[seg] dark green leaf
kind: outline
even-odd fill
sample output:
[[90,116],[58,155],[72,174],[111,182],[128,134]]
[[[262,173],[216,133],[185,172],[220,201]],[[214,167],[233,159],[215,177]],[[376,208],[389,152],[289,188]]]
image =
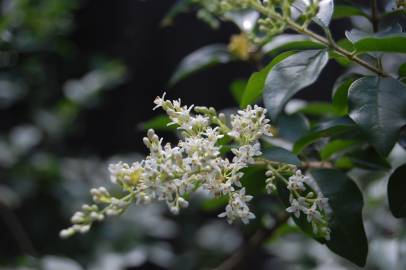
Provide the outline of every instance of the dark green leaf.
[[346,117],[341,117],[343,118],[339,118],[325,122],[320,124],[314,128],[304,136],[297,141],[294,145],[293,149],[293,153],[298,154],[302,151],[305,147],[321,138],[339,134],[350,131],[355,129],[354,123],[350,119]]
[[302,35],[294,34],[282,34],[276,36],[268,43],[262,48],[263,53],[271,55],[275,55],[285,51],[297,51],[313,49],[321,49],[325,47],[325,46],[319,43],[315,42],[311,40],[307,37]]
[[174,125],[167,126],[171,121],[167,115],[159,115],[145,122],[139,124],[139,129],[144,130],[152,129],[157,130],[168,131],[172,131],[176,130],[176,126]]
[[392,174],[389,179],[387,191],[388,195],[389,206],[392,213],[395,217],[400,218],[406,217],[406,197],[404,193],[406,189],[406,163],[396,169]]
[[331,157],[340,152],[354,146],[355,145],[359,143],[359,141],[353,140],[333,140],[327,144],[321,149],[320,154],[322,160],[327,160]]
[[236,80],[234,81],[233,81],[230,87],[230,90],[232,95],[234,99],[237,103],[240,103],[246,87],[247,83],[245,80]]
[[339,116],[335,108],[332,104],[325,102],[311,102],[313,103],[309,103],[302,108],[298,111],[306,115],[319,116]]
[[350,162],[351,168],[353,167],[357,167],[369,170],[386,170],[390,169],[390,165],[387,160],[378,154],[372,147],[369,148],[351,152],[345,155],[343,158],[347,159],[347,162]]
[[169,85],[174,85],[179,81],[196,72],[203,69],[210,67],[214,65],[227,63],[234,59],[231,55],[228,50],[227,46],[223,44],[213,44],[201,48],[191,53],[184,58],[178,66],[170,80]]
[[301,166],[301,163],[297,156],[295,155],[291,152],[283,148],[275,146],[273,146],[263,150],[263,157],[268,160],[278,162],[290,164],[298,166]]
[[[319,10],[315,17],[314,16],[313,21],[319,25],[324,28],[328,28],[330,22],[333,15],[334,7],[334,1],[332,0],[320,0],[318,4],[319,8]],[[302,12],[306,10],[306,9],[308,5],[306,0],[306,2],[302,0],[297,0],[291,5],[295,8]]]
[[263,91],[266,78],[269,72],[272,68],[274,66],[281,61],[294,53],[292,52],[286,52],[277,56],[264,68],[258,72],[254,72],[250,77],[247,84],[241,100],[240,107],[245,108],[246,106],[255,102],[261,97]]
[[161,25],[166,26],[171,25],[175,17],[181,13],[187,11],[192,4],[193,0],[177,0],[175,4],[174,3],[168,12],[167,12],[165,16],[161,22]]
[[398,139],[400,128],[406,124],[406,89],[404,85],[398,81],[391,78],[369,77],[364,77],[354,82],[351,86],[349,92],[349,102],[350,116],[361,128],[367,137],[370,144],[382,155],[387,155],[391,150]]
[[406,33],[402,33],[402,30],[399,25],[396,25],[384,31],[373,34],[371,34],[358,30],[354,29],[346,32],[347,38],[354,44],[354,48],[358,53],[367,52],[391,52],[406,53]]
[[334,19],[339,19],[354,16],[362,16],[368,18],[368,16],[367,14],[363,12],[361,8],[355,6],[345,5],[336,5],[334,9],[333,18]]
[[246,193],[251,195],[255,195],[263,193],[265,190],[265,182],[266,178],[265,173],[266,172],[265,168],[260,167],[256,166],[257,167],[252,167],[244,168],[242,171],[244,174],[240,181],[241,181],[242,185],[246,188]]
[[332,211],[331,217],[329,221],[329,226],[331,230],[331,239],[325,243],[331,251],[351,261],[361,267],[365,265],[368,252],[368,244],[363,224],[362,217],[363,200],[361,192],[355,183],[347,175],[336,169],[312,169],[310,173],[319,186],[322,193],[327,198]]
[[406,80],[406,63],[402,63],[404,64],[401,64],[398,70],[399,79],[401,79],[404,84]]
[[266,79],[263,97],[265,105],[269,112],[272,119],[275,121],[286,103],[292,96],[305,87],[310,85],[316,80],[328,61],[328,54],[326,50],[310,50],[308,51],[303,51],[288,57],[274,66],[269,73]]
[[278,136],[291,142],[295,142],[301,137],[305,135],[309,130],[309,123],[305,116],[299,113],[291,114],[292,115],[287,115],[283,113],[279,116],[275,125],[278,129]]
[[225,206],[228,202],[228,196],[221,196],[221,197],[210,199],[207,200],[202,203],[202,209],[208,211],[216,210]]
[[348,112],[348,91],[350,86],[359,76],[355,75],[351,75],[351,76],[341,80],[339,78],[335,84],[333,88],[332,104],[334,107],[337,113],[341,115],[346,115]]

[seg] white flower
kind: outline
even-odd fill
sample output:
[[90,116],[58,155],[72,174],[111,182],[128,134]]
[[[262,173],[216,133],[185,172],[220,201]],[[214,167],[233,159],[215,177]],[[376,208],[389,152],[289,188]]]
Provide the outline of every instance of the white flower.
[[155,104],[157,105],[154,108],[153,106],[153,110],[158,109],[156,108],[162,107],[165,101],[165,98],[164,100],[166,93],[165,91],[162,95],[162,97],[159,97],[159,96],[155,98],[154,103]]
[[[96,205],[83,207],[82,211],[74,215],[72,219],[73,226],[61,232],[61,236],[65,237],[78,232],[84,232],[91,228],[92,222],[101,220],[108,216],[121,214],[133,201],[137,204],[155,201],[165,201],[170,211],[174,214],[178,214],[181,208],[188,208],[189,202],[184,199],[184,195],[198,188],[206,189],[214,198],[225,195],[229,197],[229,202],[224,212],[219,217],[227,217],[227,221],[231,223],[237,220],[247,223],[256,216],[250,211],[247,203],[252,199],[241,186],[240,180],[243,175],[242,169],[255,162],[254,157],[261,155],[259,137],[263,135],[270,135],[268,121],[265,117],[266,110],[257,106],[247,108],[236,115],[232,115],[232,129],[228,127],[224,116],[218,115],[214,109],[201,107],[195,109],[198,114],[191,113],[194,106],[182,106],[180,100],[169,101],[165,99],[165,92],[162,97],[158,97],[154,100],[155,108],[162,107],[171,119],[171,124],[176,124],[182,131],[182,137],[176,145],[163,144],[163,139],[158,137],[152,129],[148,130],[147,136],[142,140],[150,152],[143,161],[130,164],[120,162],[109,165],[110,178],[112,182],[119,185],[126,194],[122,197],[114,197],[103,187],[91,191],[95,203],[108,204],[102,209],[98,209]],[[220,155],[220,146],[218,140],[222,138],[230,130],[229,135],[235,138],[237,146],[231,150],[234,155],[232,162],[227,158]]]
[[294,176],[289,177],[287,188],[292,191],[304,191],[305,189],[305,188],[304,184],[306,179],[305,176],[303,176],[300,170],[297,170]]
[[252,157],[259,156],[263,153],[260,150],[260,145],[257,141],[255,144],[251,145],[252,144],[244,145],[236,149],[235,148],[231,149],[232,153],[236,156],[233,159],[233,163],[251,164],[255,162],[254,158]]
[[297,198],[299,199],[290,198],[290,202],[291,206],[287,208],[286,209],[287,212],[292,213],[293,213],[296,218],[299,218],[300,214],[300,211],[305,211],[305,205],[304,198],[302,197]]
[[320,213],[317,209],[317,205],[315,203],[309,208],[305,208],[307,209],[303,212],[305,213],[307,217],[307,221],[309,222],[318,221],[318,222],[322,221],[322,217]]
[[241,142],[243,144],[248,144],[256,141],[263,135],[273,136],[270,131],[269,119],[266,119],[266,109],[260,107],[256,105],[252,108],[250,105],[244,110],[239,110],[237,115],[231,115],[231,122],[232,130],[227,134],[230,136]]
[[255,215],[251,212],[246,202],[250,201],[253,197],[249,195],[245,195],[245,188],[241,188],[238,192],[234,192],[230,194],[230,198],[229,203],[226,207],[226,211],[218,215],[218,217],[227,217],[227,220],[229,224],[233,223],[236,219],[240,219],[244,224],[248,224],[250,219],[254,219]]

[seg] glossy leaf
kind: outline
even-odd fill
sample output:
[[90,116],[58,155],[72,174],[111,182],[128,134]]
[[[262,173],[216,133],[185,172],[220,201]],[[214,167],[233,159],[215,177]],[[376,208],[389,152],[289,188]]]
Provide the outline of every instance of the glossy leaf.
[[355,129],[355,125],[350,119],[346,117],[342,117],[322,123],[317,126],[296,142],[293,147],[293,153],[298,154],[303,151],[305,147],[318,140],[321,138],[339,134],[350,131]]
[[368,252],[368,244],[362,219],[363,198],[361,193],[354,181],[341,171],[334,169],[312,169],[310,173],[320,188],[323,195],[327,198],[332,211],[331,217],[329,221],[329,226],[331,230],[331,239],[325,242],[328,248],[337,254],[351,261],[361,267],[365,265]]
[[278,130],[278,137],[285,139],[291,142],[295,142],[301,137],[308,133],[309,129],[309,123],[307,119],[304,115],[299,113],[287,115],[282,113],[275,124]]
[[363,12],[361,8],[351,5],[336,5],[334,9],[333,18],[334,19],[338,19],[345,18],[353,16],[362,16],[368,18],[368,15],[364,12]]
[[274,66],[281,61],[294,53],[292,52],[286,52],[281,54],[276,57],[264,68],[261,71],[255,72],[251,75],[241,98],[240,107],[244,108],[248,105],[256,102],[262,95],[266,78],[269,72],[272,68]]
[[141,123],[140,123],[138,127],[142,130],[146,130],[150,129],[166,131],[172,131],[176,130],[176,126],[174,125],[168,126],[168,125],[171,121],[167,115],[159,115],[145,122]]
[[[328,28],[329,25],[333,15],[334,7],[334,1],[332,0],[320,0],[318,4],[319,8],[319,10],[316,15],[313,19],[313,21],[319,25],[324,28]],[[308,5],[308,1],[301,0],[297,0],[293,2],[292,6],[302,12],[306,10],[306,8]]]
[[339,115],[335,108],[332,104],[325,102],[314,102],[306,104],[303,108],[302,108],[298,111],[306,115],[317,116],[339,116]]
[[[360,149],[356,151],[351,152],[342,157],[340,161],[339,160],[337,166],[341,168],[350,169],[356,167],[368,170],[377,170],[384,171],[390,169],[390,165],[388,161],[383,157],[378,154],[372,147],[365,149]],[[343,167],[343,161],[345,162]]]
[[404,64],[401,64],[398,70],[399,79],[404,83],[406,83],[406,63],[402,63]]
[[290,51],[297,50],[295,51],[314,49],[321,49],[325,47],[325,46],[319,43],[315,42],[311,40],[307,37],[302,35],[296,34],[282,34],[276,36],[268,43],[262,48],[263,53],[271,55],[275,55],[285,51]]
[[337,80],[333,88],[332,99],[332,104],[338,114],[343,115],[347,114],[348,112],[348,94],[349,88],[354,81],[360,77],[357,75],[352,75],[349,77]]
[[403,84],[396,80],[391,78],[369,77],[364,77],[354,82],[351,86],[349,92],[349,104],[350,116],[364,132],[370,144],[382,155],[387,155],[391,150],[398,139],[400,128],[406,124],[406,88]]
[[236,80],[232,82],[230,87],[230,91],[234,99],[237,103],[240,103],[244,93],[247,83],[245,80]]
[[387,190],[388,196],[389,207],[393,215],[398,218],[406,217],[406,197],[404,194],[406,187],[406,163],[396,169],[392,174],[389,179]]
[[373,34],[371,34],[358,30],[354,29],[346,32],[347,38],[352,42],[357,53],[368,52],[381,52],[406,53],[406,33],[402,33],[402,30],[399,25],[396,25],[384,31]]
[[222,64],[227,63],[233,60],[233,58],[229,52],[227,46],[222,44],[213,44],[201,48],[193,52],[185,57],[178,66],[170,80],[169,85],[173,85],[192,74],[198,71],[218,64]]
[[298,166],[302,166],[300,161],[295,154],[283,148],[275,146],[273,146],[263,150],[263,157],[268,160],[278,162],[290,164]]
[[334,140],[325,145],[320,151],[320,155],[322,160],[327,160],[331,158],[333,156],[359,143],[358,141],[354,140],[344,140],[338,139],[340,140]]
[[308,51],[303,51],[288,57],[274,66],[269,73],[266,79],[263,97],[265,105],[269,112],[272,119],[275,121],[286,103],[291,97],[302,89],[316,81],[321,72],[328,61],[328,54],[326,50],[310,50]]

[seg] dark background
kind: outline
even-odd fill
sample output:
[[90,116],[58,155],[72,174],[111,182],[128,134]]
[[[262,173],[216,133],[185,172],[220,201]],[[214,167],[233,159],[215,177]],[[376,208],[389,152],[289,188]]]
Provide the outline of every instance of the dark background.
[[[91,52],[100,52],[123,60],[129,71],[128,81],[115,90],[104,94],[109,96],[104,99],[105,104],[100,109],[89,111],[84,114],[86,125],[72,139],[72,144],[80,146],[79,149],[89,149],[106,157],[118,152],[141,151],[139,143],[144,134],[136,131],[136,123],[144,121],[157,114],[151,110],[153,99],[164,91],[168,92],[168,97],[175,99],[180,97],[185,104],[192,104],[210,106],[220,109],[236,105],[229,92],[230,83],[236,78],[246,78],[255,70],[251,65],[242,62],[222,65],[200,72],[170,88],[166,85],[173,71],[184,56],[205,45],[215,43],[228,43],[231,35],[239,32],[238,28],[230,23],[223,23],[219,29],[212,29],[205,23],[197,19],[194,13],[184,13],[177,16],[172,25],[167,27],[161,27],[161,21],[174,2],[157,0],[147,1],[122,0],[113,4],[107,0],[102,1],[89,1],[75,14],[76,30],[71,37],[81,54],[87,54]],[[331,95],[330,90],[342,70],[335,62],[331,61],[318,82],[299,94],[298,97],[310,100],[329,100]],[[343,38],[343,30],[350,27],[347,21],[334,21],[333,28],[337,38]],[[98,136],[101,130],[104,136]]]

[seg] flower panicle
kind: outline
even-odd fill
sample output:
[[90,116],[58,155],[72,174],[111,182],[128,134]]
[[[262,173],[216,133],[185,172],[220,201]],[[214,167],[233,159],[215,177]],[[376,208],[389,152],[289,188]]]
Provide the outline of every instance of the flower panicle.
[[[247,223],[256,216],[250,211],[248,203],[253,197],[245,194],[240,182],[243,175],[242,169],[255,162],[254,157],[261,155],[259,138],[264,135],[271,135],[269,121],[266,117],[266,109],[256,106],[249,106],[235,115],[231,115],[231,125],[227,125],[226,118],[223,114],[218,114],[214,108],[187,106],[182,105],[180,99],[172,101],[165,99],[165,92],[161,97],[157,97],[154,101],[154,109],[161,108],[165,111],[171,120],[171,124],[175,124],[182,132],[182,137],[176,145],[164,144],[162,139],[152,129],[148,130],[143,142],[150,151],[144,160],[130,164],[120,162],[109,165],[110,179],[112,183],[119,186],[123,192],[122,196],[113,196],[106,188],[102,187],[92,189],[91,193],[94,204],[83,206],[81,211],[76,212],[71,219],[73,225],[60,233],[60,237],[68,237],[76,233],[87,233],[95,221],[102,221],[108,216],[121,215],[130,204],[149,203],[153,201],[165,201],[172,214],[178,214],[182,208],[186,208],[189,204],[185,195],[199,188],[207,190],[213,197],[228,196],[229,200],[224,213],[218,216],[227,218],[229,224],[240,219],[243,223]],[[237,144],[231,148],[231,152],[234,156],[231,160],[221,155],[219,140],[225,136],[230,136]]]

